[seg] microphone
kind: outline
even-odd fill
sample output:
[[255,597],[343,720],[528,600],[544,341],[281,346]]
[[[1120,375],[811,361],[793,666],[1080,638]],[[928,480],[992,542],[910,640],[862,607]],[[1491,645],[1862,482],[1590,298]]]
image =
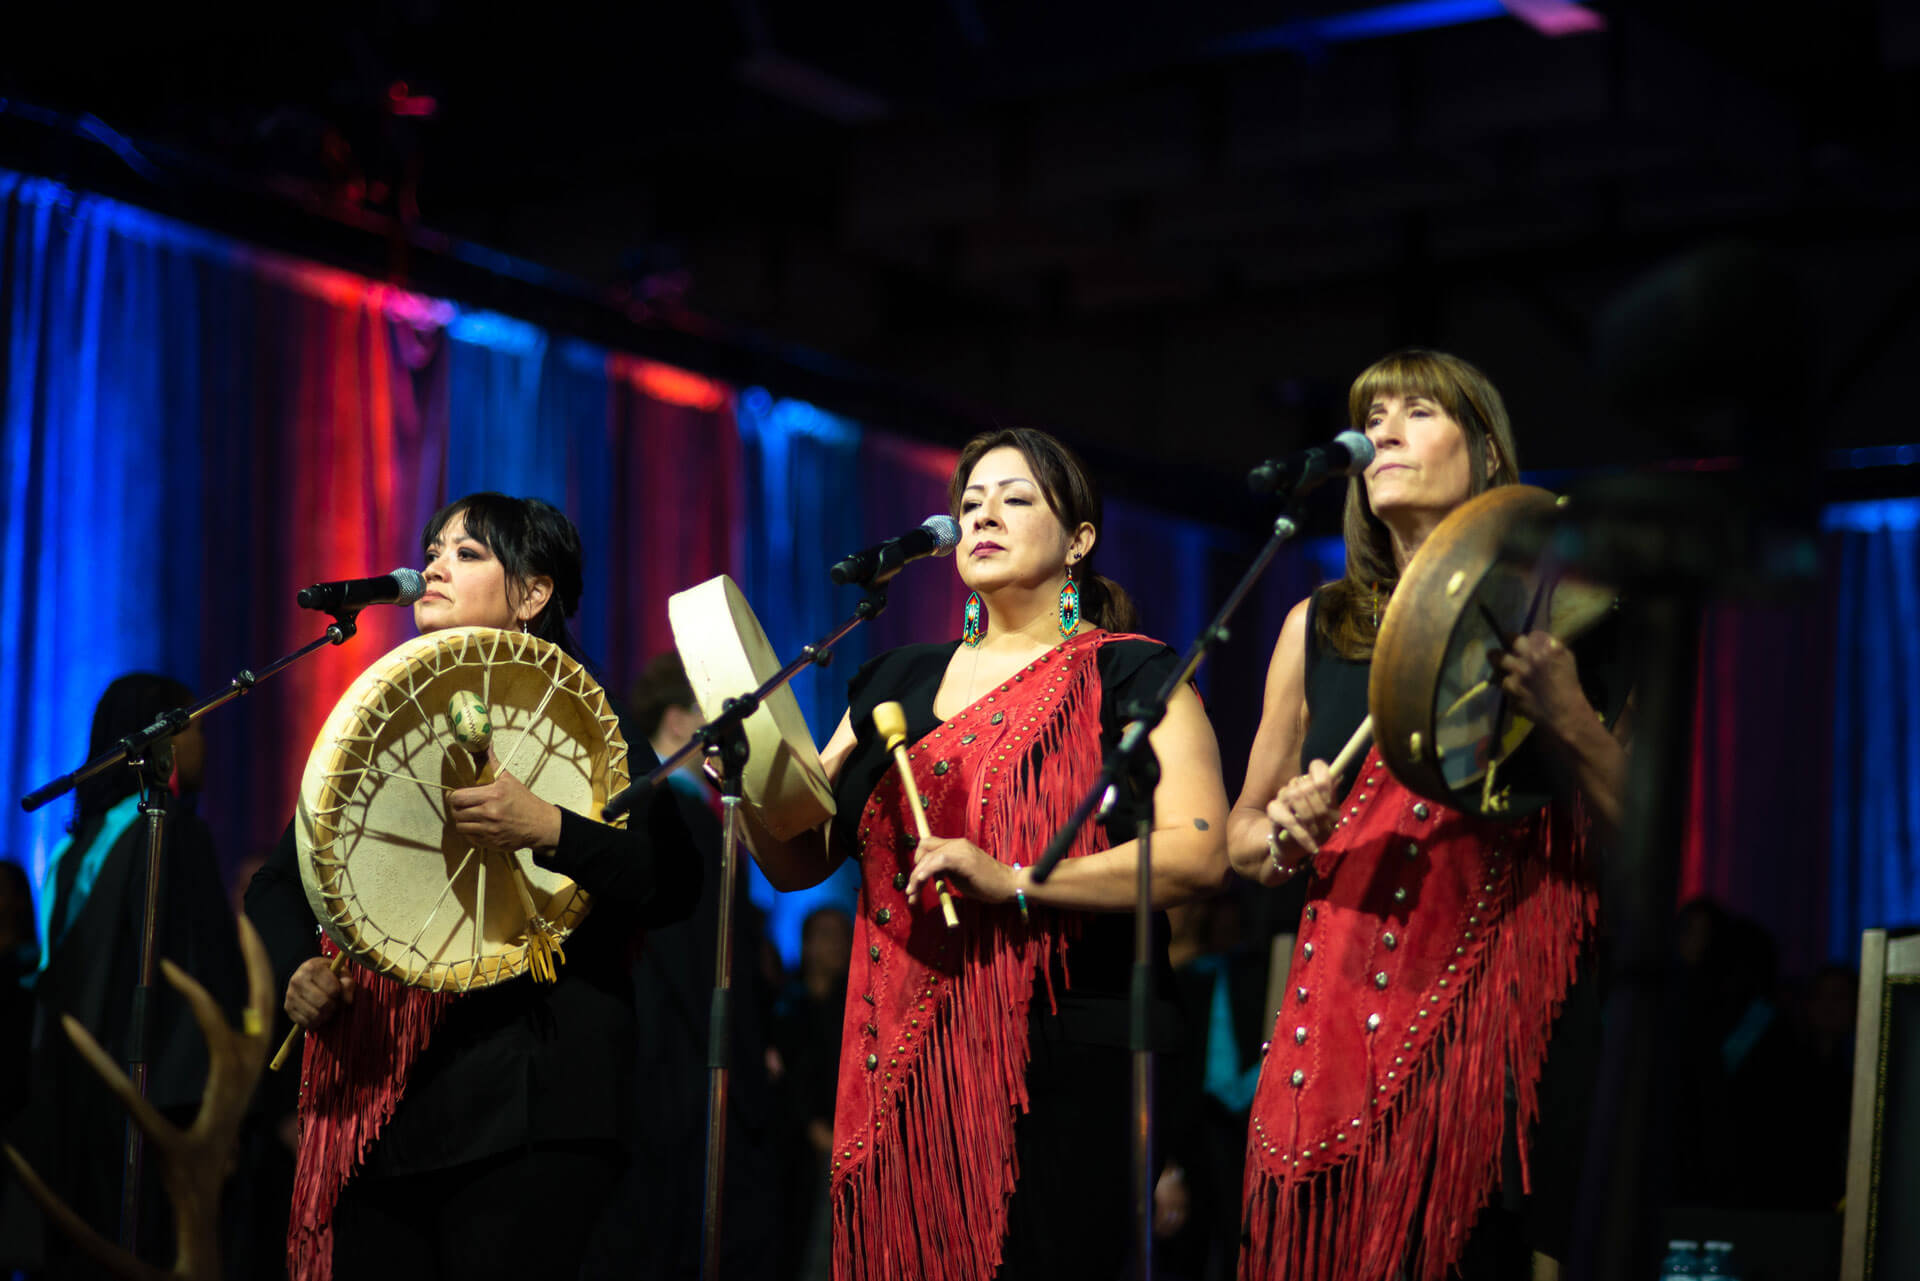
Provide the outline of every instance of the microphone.
[[922,558],[947,554],[959,543],[960,531],[957,520],[945,514],[928,516],[920,526],[907,533],[846,557],[831,567],[830,576],[835,584],[853,583],[872,587],[889,579],[907,564]]
[[1361,432],[1351,429],[1339,433],[1330,444],[1313,447],[1279,459],[1269,459],[1255,466],[1248,474],[1249,489],[1256,494],[1283,492],[1295,497],[1304,494],[1329,478],[1358,475],[1374,460],[1376,450],[1370,440]]
[[297,597],[298,606],[306,609],[332,613],[351,611],[373,604],[409,605],[421,598],[425,591],[425,580],[420,572],[410,568],[398,568],[386,575],[369,578],[320,583],[300,590]]

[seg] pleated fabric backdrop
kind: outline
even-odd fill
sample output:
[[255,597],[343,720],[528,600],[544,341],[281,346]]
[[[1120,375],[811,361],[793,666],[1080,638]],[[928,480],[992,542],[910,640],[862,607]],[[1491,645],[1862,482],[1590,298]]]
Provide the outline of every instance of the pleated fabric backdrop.
[[[671,647],[666,596],[721,572],[738,578],[781,655],[790,655],[852,611],[858,592],[829,585],[824,569],[840,556],[943,511],[953,449],[890,437],[809,405],[548,333],[532,325],[266,252],[47,180],[0,171],[0,377],[6,469],[0,487],[0,785],[6,804],[0,851],[25,863],[36,883],[71,809],[64,801],[26,816],[16,798],[83,760],[92,705],[114,675],[154,668],[206,691],[318,634],[321,620],[292,606],[300,585],[418,563],[423,522],[447,498],[484,488],[548,498],[576,519],[587,550],[587,586],[576,629],[616,702],[648,657]],[[1708,619],[1685,884],[1759,918],[1780,936],[1791,963],[1853,954],[1861,926],[1920,918],[1920,618],[1916,618],[1916,504],[1892,503],[1829,514],[1830,594],[1775,610],[1721,610]],[[268,847],[285,823],[313,734],[351,677],[412,632],[406,611],[369,609],[353,642],[310,659],[209,720],[208,817],[229,866]],[[1184,647],[1237,578],[1262,538],[1115,501],[1108,510],[1103,564],[1138,596],[1148,631]],[[1257,716],[1268,653],[1286,607],[1338,567],[1338,544],[1287,549],[1202,680],[1235,788]],[[881,648],[953,634],[963,594],[949,563],[911,569],[880,619],[841,644],[829,670],[804,673],[794,687],[815,734],[823,740],[843,712],[845,677]],[[851,895],[844,881],[807,900],[755,889],[789,958],[804,910]]]

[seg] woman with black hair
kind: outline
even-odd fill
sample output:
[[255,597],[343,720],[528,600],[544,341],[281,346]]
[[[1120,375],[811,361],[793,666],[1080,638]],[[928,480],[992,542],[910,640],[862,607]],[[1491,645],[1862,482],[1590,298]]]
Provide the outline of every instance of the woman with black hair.
[[[950,482],[960,580],[971,589],[957,639],[904,647],[872,659],[850,682],[850,710],[822,753],[839,809],[831,828],[782,843],[755,829],[753,851],[776,888],[800,888],[820,881],[849,856],[860,862],[862,885],[844,1018],[830,1169],[836,1279],[938,1281],[1118,1275],[1127,1251],[1130,1053],[1126,1012],[1139,849],[1131,805],[1084,827],[1044,885],[1030,867],[1097,777],[1104,753],[1118,741],[1129,701],[1154,695],[1180,664],[1168,646],[1134,634],[1134,607],[1118,585],[1092,571],[1101,507],[1087,470],[1057,439],[1021,428],[980,436],[965,446]],[[1195,691],[1181,686],[1151,739],[1163,772],[1155,794],[1152,901],[1158,909],[1217,891],[1228,873],[1222,837],[1227,810],[1215,737]],[[883,700],[903,704],[911,759],[932,835],[918,840],[895,762],[871,717]],[[1165,919],[1156,915],[1155,1040],[1172,1020]],[[935,891],[942,880],[958,900],[959,928],[945,927]]]
[[[118,1229],[126,1113],[58,1027],[62,1014],[77,1018],[114,1060],[125,1064],[132,1056],[132,1019],[142,951],[149,855],[140,809],[141,779],[123,762],[78,785],[70,834],[53,849],[41,895],[40,952],[31,982],[36,1006],[31,1103],[19,1119],[21,1144],[51,1185],[100,1235],[113,1240]],[[171,781],[164,794],[169,812],[160,868],[155,954],[183,966],[231,1012],[241,1004],[241,961],[210,831],[181,801],[197,787],[203,742],[198,724],[162,746],[157,768]],[[184,1000],[157,977],[151,991],[146,1046],[147,1100],[176,1123],[192,1118],[208,1073],[204,1040]],[[97,756],[168,711],[193,702],[188,687],[163,675],[134,672],[111,681],[96,706],[89,737],[89,757]],[[151,1262],[172,1260],[171,1225],[157,1175],[151,1168],[141,1197],[140,1254]],[[48,1276],[92,1275],[91,1267],[62,1234],[46,1235]]]
[[[636,1033],[626,957],[635,928],[683,919],[696,902],[702,872],[673,803],[643,807],[624,831],[553,806],[504,771],[494,782],[447,793],[449,820],[464,840],[487,848],[530,849],[538,863],[575,881],[593,897],[594,911],[567,941],[566,962],[550,986],[525,976],[450,999],[350,967],[336,977],[318,953],[315,922],[301,885],[291,828],[247,892],[247,912],[260,928],[286,987],[285,1007],[293,1021],[323,1039],[336,1021],[386,1039],[389,1047],[376,1116],[362,1115],[339,1094],[303,1088],[300,1164],[288,1242],[294,1276],[526,1277],[572,1275],[595,1222],[625,1167]],[[426,592],[412,608],[420,631],[478,625],[526,631],[581,657],[564,620],[575,612],[583,584],[579,534],[563,514],[541,501],[478,492],[437,512],[423,532]],[[635,774],[652,763],[644,744],[632,744]]]

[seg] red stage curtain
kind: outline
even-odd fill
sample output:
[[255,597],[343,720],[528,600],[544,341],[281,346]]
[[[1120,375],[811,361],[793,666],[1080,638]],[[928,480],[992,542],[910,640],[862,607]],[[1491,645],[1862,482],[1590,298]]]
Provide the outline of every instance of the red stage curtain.
[[672,594],[723,572],[740,579],[742,555],[741,453],[731,394],[720,385],[659,364],[615,355],[609,362],[610,463],[613,477],[611,547],[588,549],[590,556],[605,559],[612,598],[608,603],[608,630],[613,642],[605,658],[607,686],[618,700],[649,657],[674,648],[665,602]]

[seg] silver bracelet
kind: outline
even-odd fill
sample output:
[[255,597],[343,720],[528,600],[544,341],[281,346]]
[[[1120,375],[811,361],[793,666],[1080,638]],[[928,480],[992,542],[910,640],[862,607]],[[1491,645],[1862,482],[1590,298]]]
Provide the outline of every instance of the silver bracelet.
[[1267,840],[1270,862],[1275,871],[1283,877],[1291,877],[1299,872],[1304,860],[1289,865],[1281,863],[1280,854],[1280,842],[1291,840],[1291,833],[1276,826],[1270,830]]

